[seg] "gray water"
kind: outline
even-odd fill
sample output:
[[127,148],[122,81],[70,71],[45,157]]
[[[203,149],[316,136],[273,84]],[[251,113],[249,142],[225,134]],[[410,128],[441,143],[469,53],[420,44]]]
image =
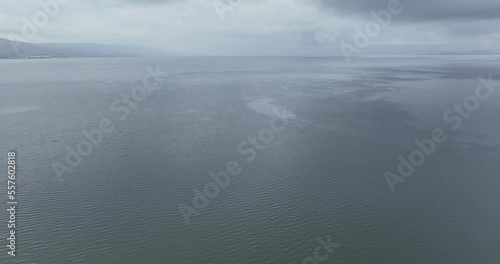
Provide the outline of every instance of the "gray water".
[[[442,119],[444,112],[474,93],[479,77],[491,74],[499,81],[500,56],[445,56],[440,57],[365,57],[348,64],[341,58],[116,58],[17,60],[0,60],[0,170],[6,172],[7,150],[17,151],[18,170],[17,255],[13,257],[6,255],[7,217],[3,208],[0,226],[3,242],[0,263],[169,263],[176,264],[219,263],[300,263],[313,256],[320,237],[340,244],[324,263],[426,263],[477,263],[500,264],[500,91],[481,103],[456,131]],[[449,138],[392,193],[383,175],[385,171],[397,172],[399,154],[407,157],[416,147],[414,140],[430,138],[434,128],[442,128]],[[57,178],[52,167],[54,161],[64,164],[68,146],[74,149],[85,137],[81,131],[96,129],[103,118],[111,119],[115,127],[78,166]],[[214,182],[208,172],[220,172],[233,160],[240,164],[241,171],[187,224],[179,210],[179,203],[193,207],[194,188],[203,191],[204,185]],[[124,120],[109,106],[140,84],[148,65],[155,69],[157,63],[162,71],[160,88],[150,92]],[[269,127],[276,109],[286,114],[287,123],[262,150],[256,149],[255,159],[249,162],[238,150],[239,144]],[[1,176],[0,189],[6,190],[6,176]],[[1,191],[0,196],[6,201],[6,191]]]

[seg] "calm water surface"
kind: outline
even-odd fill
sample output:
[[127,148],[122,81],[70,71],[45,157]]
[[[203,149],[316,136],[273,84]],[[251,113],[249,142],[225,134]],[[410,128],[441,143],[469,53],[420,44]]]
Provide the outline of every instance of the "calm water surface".
[[[319,237],[328,237],[341,245],[324,263],[383,264],[500,263],[500,91],[481,103],[456,131],[442,119],[444,112],[474,93],[480,75],[500,79],[500,57],[483,56],[443,57],[381,57],[361,58],[348,65],[342,58],[118,58],[19,60],[0,60],[0,170],[6,172],[7,149],[17,151],[18,171],[17,257],[9,257],[4,245],[0,258],[0,263],[66,264],[71,263],[133,263],[209,264],[244,263],[299,263],[312,256]],[[413,140],[429,138],[434,127],[444,129],[449,137],[393,194],[382,174],[386,171],[397,171],[399,155],[408,156],[416,147]],[[230,160],[238,161],[243,170],[197,215],[191,216],[188,226],[177,208],[181,202],[191,206],[195,191],[213,181],[208,173],[223,171]],[[54,161],[64,163],[69,147],[74,149],[85,137],[81,131],[96,129],[103,118],[110,118],[115,126],[81,163],[58,180],[52,167]],[[132,109],[124,120],[111,107],[112,102],[131,92],[147,73],[146,66],[157,66],[162,70],[160,87]],[[255,155],[251,162],[237,151],[240,143],[268,128],[274,109],[284,110],[292,121]],[[0,234],[7,237],[5,208],[1,215]],[[6,190],[6,180],[2,175],[0,189]]]

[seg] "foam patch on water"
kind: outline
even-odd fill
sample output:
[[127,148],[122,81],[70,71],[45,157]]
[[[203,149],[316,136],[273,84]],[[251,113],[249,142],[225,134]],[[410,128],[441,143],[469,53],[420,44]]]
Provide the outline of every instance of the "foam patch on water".
[[269,117],[273,118],[278,116],[281,118],[296,118],[295,114],[284,107],[273,104],[274,100],[275,99],[269,98],[262,98],[253,101],[247,104],[248,107],[258,113],[263,114]]
[[0,115],[14,114],[19,113],[27,112],[40,109],[40,107],[36,106],[26,106],[22,107],[11,107],[0,109]]

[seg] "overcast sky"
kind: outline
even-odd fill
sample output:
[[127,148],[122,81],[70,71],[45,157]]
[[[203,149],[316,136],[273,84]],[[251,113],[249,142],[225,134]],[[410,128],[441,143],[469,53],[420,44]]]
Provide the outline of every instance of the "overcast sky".
[[[50,2],[56,0],[30,0],[22,1],[0,0],[0,37],[37,42],[78,42],[135,44],[164,49],[187,55],[335,55],[340,53],[340,42],[353,43],[357,27],[362,28],[374,19],[370,11],[387,10],[390,0],[208,0],[70,0],[49,18],[47,25],[37,28],[37,32],[28,38],[22,38],[26,20],[33,21],[33,16],[43,10],[37,2]],[[497,48],[500,41],[500,0],[401,0],[402,13],[392,15],[391,23],[370,39],[375,44],[462,44],[472,48]],[[215,6],[222,9],[228,8],[221,19]],[[232,2],[232,8],[223,4]]]

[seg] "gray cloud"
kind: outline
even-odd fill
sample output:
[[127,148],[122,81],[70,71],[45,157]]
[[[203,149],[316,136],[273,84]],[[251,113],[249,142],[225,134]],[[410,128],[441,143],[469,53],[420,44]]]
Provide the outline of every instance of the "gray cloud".
[[[372,19],[370,11],[378,11],[387,8],[387,0],[240,0],[240,4],[226,12],[222,21],[213,5],[215,0],[118,0],[96,1],[73,0],[66,6],[62,7],[58,14],[29,41],[36,42],[88,42],[142,45],[157,48],[162,48],[182,54],[195,55],[339,55],[339,42],[353,40],[356,27],[362,27]],[[500,40],[500,0],[401,0],[403,12],[395,16],[389,25],[382,30],[371,42],[376,45],[432,45],[441,44],[445,45],[466,44],[474,47],[495,46]],[[9,37],[13,34],[22,35],[22,29],[25,25],[25,18],[31,20],[34,14],[41,10],[37,1],[0,1],[0,37]],[[226,4],[230,0],[220,0]]]
[[[462,21],[469,20],[500,19],[500,1],[496,0],[415,0],[400,0],[401,5],[404,7],[404,11],[397,18],[402,21],[421,22],[427,22],[443,20],[457,20]],[[338,0],[318,0],[317,3],[323,7],[325,7],[339,15],[348,15],[365,16],[369,14],[372,10],[376,11],[386,9],[390,0],[354,0],[350,1]]]
[[117,1],[123,3],[127,4],[144,5],[160,5],[167,4],[175,2],[179,2],[180,0],[140,0],[119,0]]

